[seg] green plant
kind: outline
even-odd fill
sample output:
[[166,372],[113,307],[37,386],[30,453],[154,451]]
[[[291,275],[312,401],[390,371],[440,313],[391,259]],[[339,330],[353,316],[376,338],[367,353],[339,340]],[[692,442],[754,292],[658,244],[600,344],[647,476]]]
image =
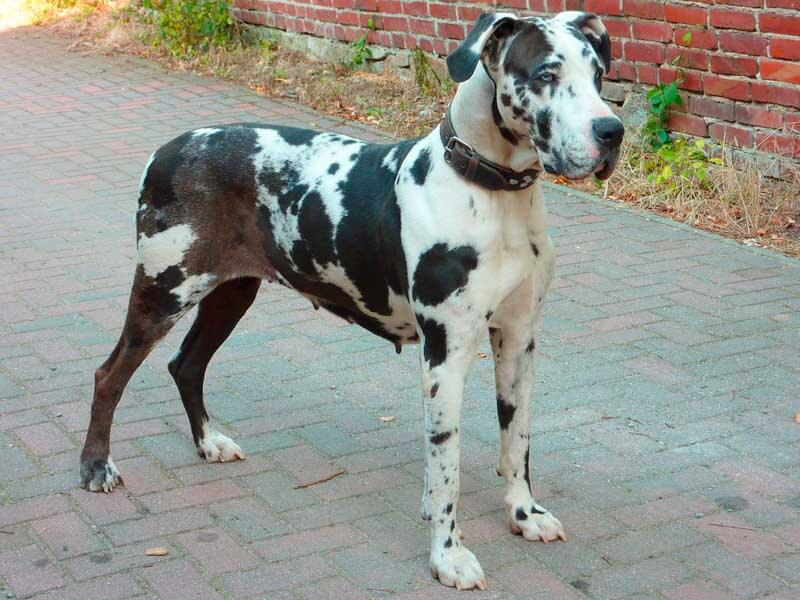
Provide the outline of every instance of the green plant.
[[709,169],[710,165],[723,165],[722,159],[717,157],[710,157],[706,150],[705,140],[701,139],[691,140],[684,138],[678,138],[660,146],[653,154],[644,158],[643,168],[650,180],[660,186],[671,188],[686,184],[694,184],[704,188],[708,185]]
[[[654,150],[670,142],[668,127],[669,115],[673,107],[682,105],[683,101],[679,92],[679,86],[684,80],[684,71],[678,67],[674,80],[668,84],[660,83],[655,87],[647,92],[649,103],[649,113],[643,129],[643,140],[647,146]],[[682,38],[685,45],[690,45],[692,40],[691,33],[687,32]],[[678,65],[682,57],[679,53],[669,64],[674,67]]]
[[241,40],[241,29],[230,13],[230,6],[226,0],[142,0],[142,7],[148,11],[157,27],[156,41],[164,44],[176,57],[183,58],[192,57],[213,47],[225,47]]
[[348,62],[351,67],[356,68],[363,66],[372,58],[372,52],[368,45],[366,33],[350,45],[350,53]]
[[426,55],[419,48],[412,50],[412,62],[414,69],[414,75],[417,88],[425,94],[430,95],[440,91],[447,92],[451,90],[453,85],[452,81],[449,77],[441,78],[434,68],[430,64]]

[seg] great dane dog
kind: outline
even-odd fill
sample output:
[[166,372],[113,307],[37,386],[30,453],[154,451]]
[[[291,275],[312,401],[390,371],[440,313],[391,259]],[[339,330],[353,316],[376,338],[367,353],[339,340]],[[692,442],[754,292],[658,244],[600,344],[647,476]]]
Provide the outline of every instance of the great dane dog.
[[566,539],[561,523],[533,499],[529,475],[530,401],[534,376],[535,330],[554,269],[554,250],[545,230],[545,206],[536,176],[542,170],[569,178],[608,177],[615,166],[623,133],[622,124],[600,97],[601,79],[610,66],[610,41],[601,20],[593,14],[566,11],[551,18],[521,18],[507,13],[483,14],[462,44],[446,59],[450,75],[460,86],[443,122],[426,137],[393,144],[370,144],[338,134],[259,124],[237,124],[191,130],[154,152],[141,178],[137,219],[138,260],[123,331],[111,355],[96,372],[91,418],[81,458],[80,483],[89,490],[109,492],[122,481],[109,450],[113,413],[131,376],[155,345],[188,310],[199,303],[197,317],[169,367],[185,407],[199,454],[210,462],[245,458],[238,444],[212,427],[203,403],[203,381],[208,362],[250,306],[263,279],[295,289],[314,303],[396,344],[419,343],[424,411],[425,469],[422,514],[431,527],[430,567],[441,583],[461,589],[486,588],[485,576],[475,556],[464,546],[458,522],[460,417],[466,374],[482,337],[488,329],[493,350],[500,435],[498,474],[506,479],[504,500],[511,531],[532,540]]

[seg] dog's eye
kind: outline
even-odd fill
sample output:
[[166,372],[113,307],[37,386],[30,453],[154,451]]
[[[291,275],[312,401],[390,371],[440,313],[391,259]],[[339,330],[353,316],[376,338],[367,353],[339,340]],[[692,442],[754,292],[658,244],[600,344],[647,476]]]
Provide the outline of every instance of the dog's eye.
[[549,72],[545,71],[538,75],[537,79],[541,81],[547,82],[551,82],[555,80],[555,75],[551,72]]

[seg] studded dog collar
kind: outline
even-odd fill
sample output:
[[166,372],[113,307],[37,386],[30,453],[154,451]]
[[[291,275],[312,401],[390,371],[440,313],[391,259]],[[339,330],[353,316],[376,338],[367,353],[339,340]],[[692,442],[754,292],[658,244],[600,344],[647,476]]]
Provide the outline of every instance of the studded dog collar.
[[522,171],[515,171],[488,160],[457,136],[450,116],[450,106],[440,124],[440,134],[442,142],[445,148],[444,155],[445,162],[453,168],[456,173],[468,180],[486,189],[493,191],[501,190],[508,191],[516,191],[528,188],[535,182],[540,173],[538,169],[530,169]]

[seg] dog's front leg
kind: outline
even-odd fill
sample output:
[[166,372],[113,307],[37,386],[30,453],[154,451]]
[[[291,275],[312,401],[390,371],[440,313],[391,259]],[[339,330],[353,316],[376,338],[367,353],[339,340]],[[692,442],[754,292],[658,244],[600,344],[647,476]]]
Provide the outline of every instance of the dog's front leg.
[[422,342],[422,371],[424,395],[424,411],[426,460],[425,469],[425,486],[423,502],[423,515],[431,521],[431,545],[430,564],[433,575],[439,579],[442,584],[460,589],[486,589],[485,576],[474,554],[463,546],[456,519],[459,489],[459,449],[461,408],[466,375],[474,352],[474,344],[465,343],[457,350],[451,350],[440,364],[425,349],[425,344],[437,343],[428,338]]
[[[522,534],[525,539],[547,541],[558,539],[566,540],[565,532],[560,522],[548,511],[535,502],[532,492],[529,470],[530,442],[530,406],[535,370],[535,344],[534,331],[541,303],[531,295],[531,300],[507,307],[505,312],[497,311],[501,327],[490,327],[490,336],[495,364],[496,397],[500,434],[500,450],[497,472],[507,480],[504,501],[512,533]],[[529,313],[524,307],[534,303],[538,305]]]

